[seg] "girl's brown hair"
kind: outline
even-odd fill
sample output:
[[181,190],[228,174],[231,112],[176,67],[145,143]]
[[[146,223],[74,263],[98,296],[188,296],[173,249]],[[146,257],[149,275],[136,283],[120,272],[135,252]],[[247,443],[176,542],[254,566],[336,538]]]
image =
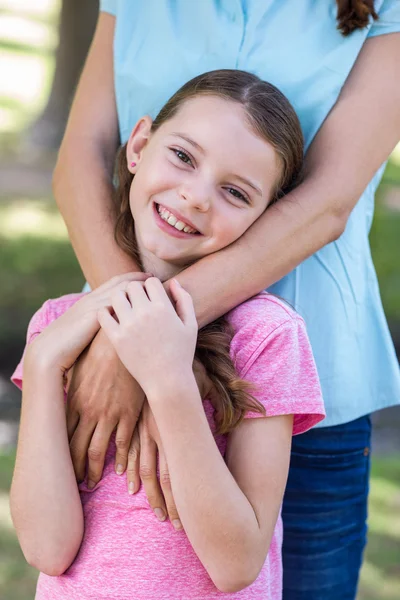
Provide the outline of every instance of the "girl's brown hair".
[[[242,105],[249,123],[256,135],[270,143],[274,148],[282,165],[280,178],[276,183],[271,202],[275,202],[299,183],[302,171],[304,142],[300,124],[294,109],[286,98],[277,88],[254,75],[243,71],[226,69],[209,72],[194,78],[180,88],[167,102],[153,122],[152,133],[174,116],[186,100],[203,95],[214,95]],[[215,389],[214,401],[217,432],[222,434],[227,433],[237,426],[242,420],[247,411],[253,411],[265,414],[264,408],[251,394],[251,384],[239,379],[230,356],[230,345],[234,332],[223,316],[199,330],[196,351],[196,357],[203,365]],[[120,150],[117,162],[117,176],[116,201],[117,219],[115,233],[117,244],[142,266],[136,243],[133,218],[130,210],[129,195],[133,176],[127,168],[126,143]]]
[[370,17],[374,20],[379,19],[374,7],[374,0],[337,0],[337,14],[338,28],[345,37],[357,29],[365,28],[369,23]]

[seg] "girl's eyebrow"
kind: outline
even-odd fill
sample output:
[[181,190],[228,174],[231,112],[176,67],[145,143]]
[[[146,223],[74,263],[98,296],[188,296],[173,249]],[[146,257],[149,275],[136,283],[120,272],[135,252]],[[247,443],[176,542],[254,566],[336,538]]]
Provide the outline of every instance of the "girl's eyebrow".
[[[171,135],[179,137],[189,143],[204,155],[205,153],[204,148],[192,139],[186,135],[182,133],[176,132],[172,132]],[[247,185],[253,189],[258,195],[262,196],[262,193],[259,187],[246,178],[236,174],[234,174],[234,177],[243,183]]]
[[203,149],[201,145],[200,145],[185,134],[176,132],[172,132],[171,136],[172,135],[179,137],[183,139],[187,142],[193,146],[203,154],[205,154],[205,150]]
[[254,189],[257,194],[261,196],[262,196],[262,192],[261,191],[256,185],[246,178],[243,177],[239,175],[234,175],[234,177],[243,183]]

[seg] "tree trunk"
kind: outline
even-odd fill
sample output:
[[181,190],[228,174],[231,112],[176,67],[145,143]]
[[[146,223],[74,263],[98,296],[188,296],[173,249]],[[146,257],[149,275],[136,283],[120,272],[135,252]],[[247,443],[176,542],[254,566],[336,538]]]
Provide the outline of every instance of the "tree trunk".
[[56,53],[56,62],[54,78],[48,102],[42,114],[31,128],[25,141],[26,149],[30,148],[36,152],[39,150],[43,152],[55,150],[59,147],[64,131],[73,97],[76,87],[93,35],[97,19],[99,4],[98,0],[62,0],[62,4],[59,27],[59,43]]

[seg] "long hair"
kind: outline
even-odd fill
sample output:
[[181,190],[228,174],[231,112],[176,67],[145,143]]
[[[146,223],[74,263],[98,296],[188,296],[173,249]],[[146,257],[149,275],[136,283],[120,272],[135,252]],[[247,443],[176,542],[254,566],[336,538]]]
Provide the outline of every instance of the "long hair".
[[[191,98],[203,95],[217,96],[241,104],[244,110],[249,123],[257,135],[271,144],[279,157],[282,166],[280,176],[274,189],[270,204],[292,189],[300,182],[302,173],[304,141],[299,121],[293,107],[282,93],[272,85],[247,72],[227,69],[213,71],[197,76],[184,85],[169,99],[153,122],[152,132],[156,131],[160,126],[175,115],[184,102]],[[265,414],[264,408],[251,394],[252,388],[249,383],[239,378],[230,356],[230,345],[234,332],[223,316],[199,330],[196,349],[196,358],[202,363],[216,391],[214,398],[216,429],[219,434],[228,433],[240,423],[248,410]],[[135,236],[135,226],[130,208],[129,195],[133,176],[127,167],[126,144],[120,150],[116,164],[117,187],[115,193],[117,217],[115,235],[118,245],[142,266]]]
[[344,36],[347,36],[357,29],[365,28],[369,23],[370,17],[374,20],[379,19],[374,7],[374,0],[337,0],[337,16],[338,28]]

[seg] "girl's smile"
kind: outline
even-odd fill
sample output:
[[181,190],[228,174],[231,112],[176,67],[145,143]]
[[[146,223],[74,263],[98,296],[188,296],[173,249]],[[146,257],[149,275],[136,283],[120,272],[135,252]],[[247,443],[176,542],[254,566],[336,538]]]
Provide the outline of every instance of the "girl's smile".
[[189,220],[182,216],[175,210],[153,202],[156,222],[160,229],[170,235],[183,239],[190,239],[194,235],[202,235]]

